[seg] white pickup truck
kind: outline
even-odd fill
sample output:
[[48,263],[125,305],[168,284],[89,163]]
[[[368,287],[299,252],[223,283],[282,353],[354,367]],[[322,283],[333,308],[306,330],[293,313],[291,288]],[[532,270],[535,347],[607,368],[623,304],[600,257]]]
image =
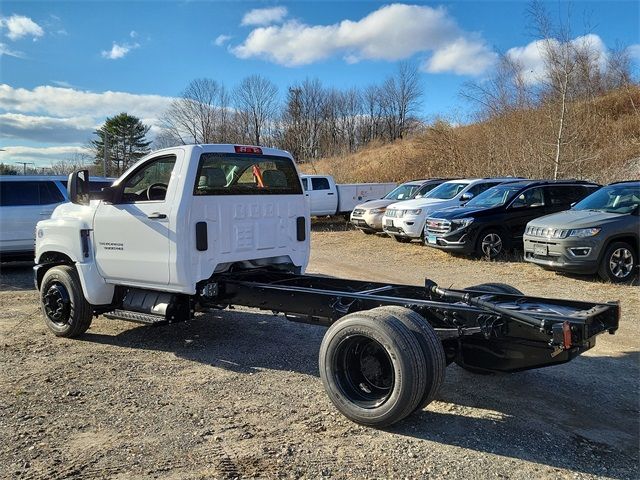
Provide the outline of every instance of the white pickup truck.
[[309,198],[311,216],[324,216],[350,214],[356,206],[367,201],[381,199],[396,187],[396,183],[371,183],[337,184],[331,175],[301,175],[305,195]]
[[289,320],[328,326],[319,353],[319,373],[327,394],[337,409],[350,419],[371,426],[389,426],[430,403],[443,380],[446,364],[454,362],[473,372],[510,372],[563,363],[595,345],[595,334],[618,329],[618,305],[529,298],[505,284],[484,284],[465,290],[444,289],[427,279],[424,286],[408,286],[303,274],[309,258],[310,226],[308,205],[294,161],[286,151],[242,145],[189,145],[157,151],[140,160],[97,196],[90,193],[88,170],[73,173],[68,180],[69,202],[56,207],[50,219],[37,222],[35,279],[46,325],[58,337],[77,337],[89,328],[95,315],[153,325],[191,320],[200,312],[223,309],[236,305],[284,313]]

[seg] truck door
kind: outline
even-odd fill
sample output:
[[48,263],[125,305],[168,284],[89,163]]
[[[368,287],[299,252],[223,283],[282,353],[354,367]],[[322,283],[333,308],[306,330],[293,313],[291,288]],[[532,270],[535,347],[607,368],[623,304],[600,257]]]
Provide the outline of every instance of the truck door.
[[338,201],[337,195],[335,187],[332,190],[329,180],[325,177],[310,177],[311,189],[309,192],[311,211],[311,215],[331,215],[336,213]]
[[176,155],[166,155],[150,159],[134,170],[119,182],[115,199],[112,204],[101,202],[97,209],[94,219],[94,239],[96,264],[101,275],[108,280],[124,280],[131,284],[139,283],[165,285],[169,283],[169,263],[171,244],[175,237],[171,224],[172,202],[176,188],[175,181],[172,176],[176,162]]

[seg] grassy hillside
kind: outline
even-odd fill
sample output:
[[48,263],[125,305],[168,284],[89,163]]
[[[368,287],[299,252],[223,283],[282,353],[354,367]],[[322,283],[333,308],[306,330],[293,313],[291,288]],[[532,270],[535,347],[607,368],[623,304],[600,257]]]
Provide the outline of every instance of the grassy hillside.
[[[303,172],[332,174],[340,182],[389,181],[397,182],[426,177],[450,177],[516,175],[534,178],[553,178],[558,116],[557,106],[550,104],[536,109],[517,110],[480,122],[458,127],[442,122],[433,124],[420,134],[385,145],[370,145],[353,155],[322,159],[302,165]],[[640,87],[636,86],[606,94],[589,101],[573,102],[566,115],[558,177],[590,179],[603,183],[625,179],[640,179]]]

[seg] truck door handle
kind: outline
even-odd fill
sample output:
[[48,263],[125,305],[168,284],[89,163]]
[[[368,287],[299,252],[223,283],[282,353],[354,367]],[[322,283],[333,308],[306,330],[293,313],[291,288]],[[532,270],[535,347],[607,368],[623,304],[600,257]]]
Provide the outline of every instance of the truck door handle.
[[332,192],[328,193],[326,194],[328,195],[334,195],[334,193]]
[[147,218],[152,219],[166,219],[168,215],[157,212],[155,212],[148,215]]

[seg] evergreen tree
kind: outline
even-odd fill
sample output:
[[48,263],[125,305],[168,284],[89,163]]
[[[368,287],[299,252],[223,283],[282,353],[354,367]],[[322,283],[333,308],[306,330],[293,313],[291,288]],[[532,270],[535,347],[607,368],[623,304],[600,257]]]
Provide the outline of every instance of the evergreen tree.
[[107,164],[107,171],[103,173],[106,176],[110,175],[115,176],[119,175],[139,159],[150,151],[149,146],[151,142],[145,139],[150,127],[143,124],[140,119],[123,112],[113,117],[108,117],[105,122],[95,133],[99,137],[91,142],[95,155],[95,164],[103,165],[106,142]]

